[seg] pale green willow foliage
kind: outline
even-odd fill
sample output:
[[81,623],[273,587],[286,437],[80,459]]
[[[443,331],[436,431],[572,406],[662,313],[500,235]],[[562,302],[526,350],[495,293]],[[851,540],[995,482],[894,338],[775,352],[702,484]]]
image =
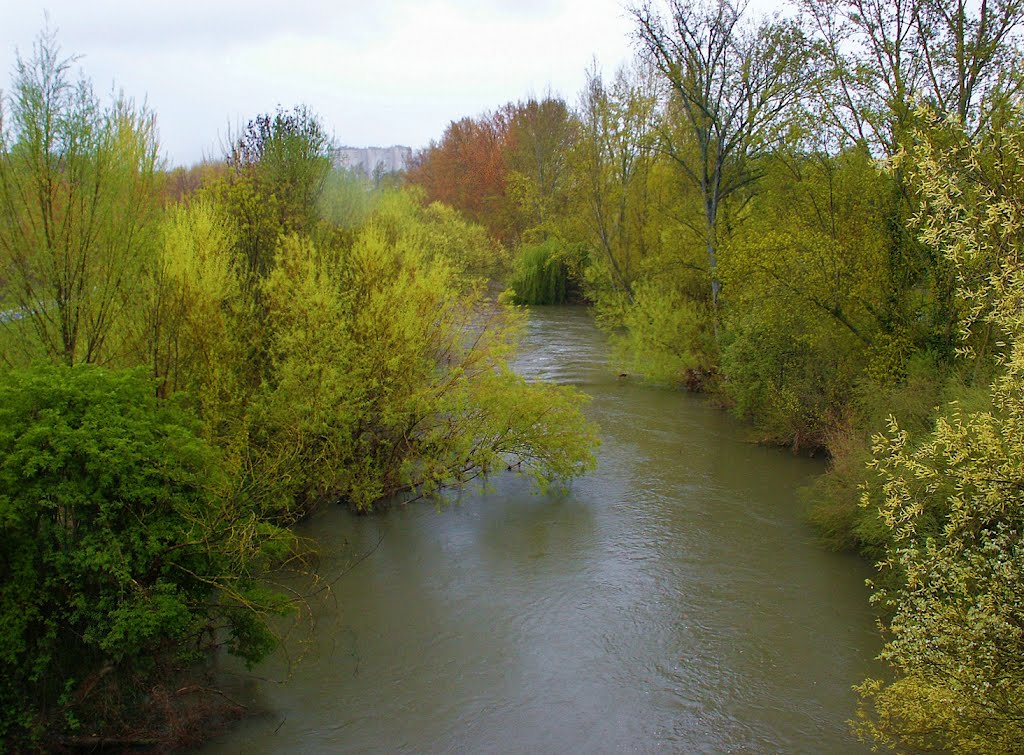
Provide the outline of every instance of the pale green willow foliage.
[[518,304],[531,305],[554,305],[566,303],[567,297],[568,267],[564,261],[566,251],[562,242],[553,236],[540,243],[522,245],[519,250],[513,275],[510,282],[510,291],[512,299]]
[[[592,467],[596,432],[581,412],[584,395],[568,388],[527,383],[508,368],[520,324],[512,311],[484,300],[481,285],[468,285],[464,270],[465,257],[451,254],[461,248],[454,240],[442,238],[436,211],[397,199],[381,203],[381,211],[366,224],[350,249],[326,252],[295,236],[283,238],[263,290],[269,311],[270,351],[275,384],[254,406],[265,441],[260,446],[294,455],[294,459],[275,458],[289,470],[291,494],[308,501],[340,498],[359,510],[370,510],[381,500],[397,493],[430,494],[512,465],[542,486],[556,478],[574,476]],[[447,233],[457,233],[460,225],[452,224]]]
[[0,296],[0,361],[14,366],[41,357],[70,364],[89,363],[123,366],[121,327],[130,315],[154,238],[155,216],[154,196],[157,150],[154,115],[121,96],[106,106],[96,97],[88,80],[71,78],[72,59],[62,58],[53,33],[43,32],[28,59],[17,58],[12,86],[0,102],[0,278],[4,283]]
[[701,380],[697,375],[710,360],[710,355],[714,353],[714,338],[706,305],[688,298],[676,291],[662,288],[650,283],[636,284],[633,305],[625,310],[623,322],[626,328],[625,334],[611,336],[618,362],[627,370],[643,375],[652,381],[669,385],[695,383],[700,386]]
[[1018,752],[1024,739],[1024,318],[1024,280],[1020,269],[1024,159],[1024,129],[1018,121],[974,145],[955,124],[935,124],[915,151],[901,159],[912,161],[915,179],[926,199],[922,237],[943,252],[958,274],[959,291],[969,315],[964,324],[965,353],[978,352],[978,345],[995,340],[1002,369],[991,388],[991,411],[958,411],[954,406],[921,446],[911,447],[906,433],[892,420],[888,434],[875,438],[874,465],[884,477],[882,515],[893,539],[882,565],[905,576],[897,588],[877,591],[875,599],[895,609],[881,657],[894,668],[893,681],[870,679],[858,688],[862,697],[858,731],[890,746],[981,752]]
[[454,280],[464,283],[486,279],[499,280],[507,274],[510,264],[508,251],[500,244],[491,239],[483,226],[468,221],[456,210],[439,202],[424,205],[424,192],[416,187],[397,191],[386,192],[379,197],[376,210],[366,224],[392,243],[403,243],[416,248],[417,252],[425,261],[440,260],[458,274]]
[[229,315],[240,294],[239,279],[233,259],[234,227],[217,205],[201,193],[187,203],[172,206],[162,218],[158,251],[146,270],[145,285],[141,287],[138,304],[140,311],[133,340],[138,361],[151,365],[154,374],[162,380],[161,389],[166,393],[183,390],[200,399],[215,386],[218,363],[223,359],[231,325]]

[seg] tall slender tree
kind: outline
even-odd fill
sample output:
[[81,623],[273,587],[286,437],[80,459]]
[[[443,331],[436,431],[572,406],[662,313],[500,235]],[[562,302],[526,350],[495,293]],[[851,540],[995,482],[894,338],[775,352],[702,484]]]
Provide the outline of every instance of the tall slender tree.
[[509,126],[505,161],[510,197],[520,234],[533,228],[542,228],[557,215],[563,214],[567,199],[568,157],[578,134],[578,124],[564,100],[550,95],[541,100],[531,98],[523,102],[507,105],[504,110]]
[[643,68],[632,70],[620,69],[608,85],[596,69],[588,72],[587,85],[581,97],[581,136],[574,152],[579,197],[585,206],[585,228],[608,267],[611,286],[634,301],[633,283],[639,272],[639,264],[647,252],[645,233],[651,213],[647,184],[656,159],[657,123],[660,116],[656,85],[651,72]]
[[669,0],[664,14],[649,1],[632,10],[641,50],[669,85],[681,119],[680,138],[669,140],[666,147],[687,180],[699,188],[703,202],[704,232],[713,311],[717,311],[721,285],[717,269],[720,209],[725,201],[753,184],[760,176],[756,160],[784,127],[788,115],[805,90],[804,64],[808,56],[803,36],[796,22],[768,17],[753,25],[744,22],[745,4],[735,4],[729,0],[703,0],[697,3]]
[[45,30],[36,41],[30,59],[17,58],[12,91],[0,105],[0,304],[0,324],[11,337],[2,357],[9,362],[41,353],[69,364],[108,362],[117,359],[116,326],[125,317],[141,279],[144,259],[154,236],[155,170],[158,163],[155,118],[120,95],[110,106],[103,106],[86,80],[71,80],[72,58],[63,58],[53,33]]
[[829,74],[815,80],[821,88],[816,99],[824,117],[836,125],[848,140],[865,143],[876,152],[890,157],[898,152],[913,125],[913,112],[921,99],[943,114],[957,118],[973,137],[1021,91],[1024,81],[1017,73],[1022,59],[1014,37],[1024,17],[1024,0],[989,0],[979,3],[943,0],[803,0],[802,6]]

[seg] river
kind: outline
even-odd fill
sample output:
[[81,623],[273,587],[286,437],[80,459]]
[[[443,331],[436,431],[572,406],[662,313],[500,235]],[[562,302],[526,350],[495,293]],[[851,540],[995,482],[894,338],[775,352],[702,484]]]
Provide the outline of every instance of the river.
[[357,517],[336,506],[306,522],[302,532],[318,541],[330,597],[314,602],[315,624],[306,644],[291,643],[291,667],[280,653],[249,675],[226,665],[232,693],[260,714],[236,724],[205,750],[211,752],[855,752],[863,749],[847,730],[857,702],[851,686],[873,670],[871,659],[879,647],[864,581],[870,569],[855,557],[825,552],[804,520],[796,489],[824,470],[822,463],[749,443],[743,425],[696,396],[621,381],[606,367],[606,343],[583,308],[535,308],[516,368],[526,376],[579,386],[594,398],[587,409],[603,430],[598,471],[541,497],[510,473],[495,480],[493,492],[463,494],[442,510],[425,503],[397,507],[377,516]]

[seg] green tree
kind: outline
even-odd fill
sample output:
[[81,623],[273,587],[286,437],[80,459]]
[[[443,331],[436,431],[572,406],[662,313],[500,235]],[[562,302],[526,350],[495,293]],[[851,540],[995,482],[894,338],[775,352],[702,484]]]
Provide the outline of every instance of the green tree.
[[[868,148],[875,155],[890,158],[913,146],[917,106],[923,103],[960,123],[973,140],[1010,115],[1024,83],[1019,75],[1021,56],[1017,33],[1024,16],[1024,4],[1018,0],[996,0],[979,4],[958,0],[806,0],[802,5],[819,53],[827,65],[813,81],[817,89],[814,106],[820,121],[834,127],[839,147],[854,143]],[[948,363],[954,359],[959,318],[955,274],[944,256],[920,242],[909,229],[909,220],[919,211],[919,200],[904,173],[905,163],[896,163],[888,193],[889,241],[886,302],[880,313],[893,348],[890,357],[899,380],[903,360],[912,349],[926,348],[938,351]]]
[[524,244],[520,248],[510,286],[517,304],[538,305],[551,305],[562,304],[567,301],[567,289],[568,269],[562,257],[562,245],[554,236],[538,244]]
[[581,395],[572,390],[527,384],[507,367],[517,331],[514,314],[485,300],[481,287],[461,273],[465,248],[479,241],[479,228],[447,223],[448,217],[408,199],[385,200],[348,250],[325,249],[293,236],[279,246],[277,263],[264,288],[271,342],[272,378],[252,409],[248,432],[258,454],[256,468],[287,469],[291,495],[299,502],[341,498],[360,510],[368,510],[395,493],[431,494],[446,486],[461,484],[508,464],[544,484],[555,477],[571,477],[591,467],[596,434],[580,412]]
[[331,170],[326,179],[319,201],[319,214],[322,219],[333,226],[344,229],[354,229],[363,224],[374,206],[375,201],[379,194],[369,179],[358,172],[344,167],[335,166]]
[[223,627],[229,650],[254,663],[275,644],[263,618],[287,605],[258,582],[270,558],[284,556],[292,540],[285,533],[257,523],[216,496],[223,487],[216,451],[196,436],[197,422],[177,405],[156,399],[152,381],[139,371],[113,372],[98,367],[44,365],[6,375],[0,387],[0,518],[5,532],[0,547],[0,739],[22,745],[44,732],[58,735],[81,724],[82,730],[132,731],[132,719],[146,707],[146,694],[172,670],[199,657],[216,630]]
[[508,199],[516,216],[520,238],[525,233],[550,232],[552,222],[565,212],[569,179],[568,160],[572,146],[577,136],[577,123],[573,114],[563,100],[549,95],[541,100],[531,98],[524,102],[506,106],[507,140],[504,150]]
[[28,61],[18,56],[12,90],[0,105],[0,280],[0,309],[6,311],[0,322],[8,338],[0,356],[10,364],[42,355],[68,363],[115,363],[122,355],[118,339],[137,292],[154,237],[157,148],[153,115],[122,97],[103,107],[86,80],[72,81],[69,75],[73,60],[62,57],[53,32],[42,32]]
[[672,0],[667,3],[667,19],[650,2],[632,10],[644,54],[671,88],[681,121],[677,139],[665,143],[685,179],[699,189],[704,217],[703,238],[707,259],[712,314],[716,319],[721,285],[718,270],[720,235],[720,213],[723,203],[748,187],[761,176],[755,160],[786,127],[792,109],[798,104],[807,84],[805,60],[808,50],[799,27],[794,22],[765,18],[755,28],[743,25],[743,7],[726,0],[714,0],[693,4]]
[[633,304],[625,310],[623,319],[624,331],[613,335],[612,341],[618,358],[623,367],[656,382],[674,386],[684,385],[691,390],[704,390],[708,366],[714,363],[716,347],[706,303],[686,294],[677,287],[654,281],[646,281],[637,286]]
[[828,63],[827,74],[813,80],[820,88],[818,100],[820,111],[849,141],[865,145],[888,156],[896,155],[914,126],[914,112],[920,98],[943,114],[957,118],[974,137],[986,128],[1020,90],[1024,81],[1015,74],[1021,59],[1013,37],[1024,15],[1024,4],[1018,0],[997,0],[977,5],[960,0],[805,0],[801,1],[818,46],[818,52]]
[[161,243],[146,268],[143,282],[137,294],[130,352],[133,363],[150,365],[162,395],[185,390],[195,399],[203,400],[220,381],[217,373],[223,370],[225,359],[231,351],[229,331],[240,302],[240,275],[234,254],[235,228],[221,208],[205,193],[199,193],[188,202],[168,208],[159,225]]
[[1024,525],[1024,315],[1024,282],[1020,277],[1023,221],[1020,180],[1002,180],[1024,172],[1024,130],[1019,121],[990,135],[993,144],[973,144],[965,126],[954,119],[920,137],[911,155],[914,179],[927,203],[921,217],[924,240],[939,249],[956,272],[959,295],[965,304],[964,355],[977,357],[978,330],[994,329],[1000,373],[992,385],[990,407],[975,412],[953,404],[936,423],[934,431],[916,445],[893,419],[887,434],[876,438],[873,461],[883,480],[881,514],[891,537],[882,566],[899,577],[894,586],[879,588],[874,599],[893,611],[881,657],[894,669],[893,680],[868,679],[860,688],[862,703],[858,727],[861,734],[895,746],[980,752],[1017,751],[1024,740]]
[[251,120],[232,145],[227,158],[233,177],[226,198],[238,229],[240,250],[247,264],[247,275],[255,280],[267,274],[273,261],[278,236],[289,233],[312,234],[321,215],[320,201],[332,167],[332,141],[317,117],[306,107],[298,106],[289,112],[279,108],[274,115],[262,114]]
[[632,74],[623,68],[608,87],[597,70],[589,72],[581,104],[581,134],[573,154],[573,163],[576,173],[576,190],[583,207],[580,212],[588,241],[598,250],[599,264],[608,271],[607,278],[611,288],[632,301],[634,280],[641,274],[641,266],[652,242],[650,231],[655,211],[649,189],[650,176],[656,159],[658,116],[658,100],[652,74],[638,70]]
[[723,340],[722,367],[728,378],[723,387],[739,414],[754,420],[768,441],[813,447],[825,446],[832,430],[846,417],[856,382],[880,370],[888,378],[889,366],[873,364],[889,343],[881,336],[887,268],[884,195],[890,179],[879,171],[862,147],[832,157],[824,152],[779,154],[764,160],[761,190],[747,205],[747,216],[730,243],[720,271],[729,288],[726,336]]
[[446,264],[453,266],[462,282],[478,282],[482,280],[501,280],[508,273],[509,255],[504,246],[491,238],[483,226],[468,220],[457,210],[440,202],[426,203],[424,192],[418,187],[411,187],[398,191],[387,191],[380,194],[375,212],[363,224],[362,231],[372,228],[381,231],[392,244],[400,240],[416,245],[426,260],[439,260]]

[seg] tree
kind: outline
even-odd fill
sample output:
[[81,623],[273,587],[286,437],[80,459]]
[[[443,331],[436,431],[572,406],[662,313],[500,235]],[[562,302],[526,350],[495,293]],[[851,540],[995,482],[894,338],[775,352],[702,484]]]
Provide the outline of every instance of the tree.
[[724,387],[739,414],[754,420],[770,441],[820,448],[848,408],[855,383],[879,369],[888,372],[879,316],[884,304],[887,241],[883,198],[890,178],[879,172],[863,146],[832,156],[820,151],[812,154],[779,152],[765,161],[761,190],[745,208],[749,215],[731,239],[720,270],[729,288],[730,309],[724,318],[729,330],[723,344],[722,363],[729,380]]
[[633,284],[640,271],[640,265],[648,250],[649,227],[654,210],[651,205],[648,182],[657,156],[658,97],[652,75],[639,70],[632,75],[622,68],[608,87],[597,70],[589,72],[581,104],[581,134],[573,154],[578,193],[583,199],[586,230],[608,268],[610,285],[633,301]]
[[750,202],[751,218],[734,240],[735,258],[726,266],[738,289],[746,289],[748,306],[766,298],[782,299],[782,306],[801,306],[810,309],[815,317],[825,317],[869,347],[879,326],[877,319],[881,301],[885,263],[884,206],[877,196],[884,193],[887,183],[863,148],[853,148],[833,157],[825,153],[779,155],[765,164],[767,190]]
[[1024,3],[1020,0],[987,0],[979,5],[958,0],[802,0],[818,44],[818,51],[828,63],[828,74],[817,78],[819,107],[824,116],[840,130],[846,140],[861,143],[888,156],[896,155],[913,127],[914,110],[921,99],[940,112],[958,118],[974,137],[991,123],[993,114],[1003,109],[1024,84],[1017,74],[1021,58],[1013,37],[1024,15]]
[[165,204],[177,203],[187,199],[211,184],[226,177],[229,168],[222,160],[203,160],[188,167],[178,166],[162,174],[163,193]]
[[135,295],[153,241],[157,154],[154,116],[121,96],[104,108],[86,80],[70,80],[71,59],[62,58],[53,32],[42,32],[28,61],[18,55],[12,92],[0,106],[0,281],[0,306],[6,314],[0,321],[11,342],[1,355],[8,363],[41,355],[68,363],[111,363],[120,356],[117,336]]
[[566,303],[568,296],[567,286],[568,278],[568,269],[562,258],[562,247],[557,237],[550,237],[543,242],[523,245],[519,249],[510,286],[516,304],[537,305],[554,305]]
[[195,400],[202,402],[224,378],[225,362],[231,350],[228,332],[233,324],[230,319],[240,303],[240,270],[234,255],[236,230],[223,211],[206,193],[200,193],[189,201],[167,208],[159,225],[160,244],[146,268],[144,280],[138,291],[129,351],[133,364],[147,364],[159,381],[158,388],[161,397],[179,391],[188,391]]
[[[837,150],[854,142],[887,159],[913,147],[917,122],[917,107],[922,104],[961,123],[972,140],[1010,116],[1024,81],[1020,76],[1021,58],[1017,31],[1024,16],[1022,0],[988,0],[980,3],[940,0],[806,0],[802,3],[818,52],[827,65],[815,80],[815,109],[821,120],[835,130]],[[959,316],[954,272],[943,255],[921,243],[908,229],[908,220],[918,212],[919,200],[906,178],[903,163],[896,162],[888,192],[890,238],[887,264],[888,284],[882,317],[888,337],[895,346],[890,362],[899,363],[898,352],[919,348],[936,349],[948,363],[954,359]]]
[[893,680],[868,679],[860,688],[862,700],[858,729],[863,735],[891,745],[918,749],[999,752],[1018,750],[1024,738],[1024,424],[1024,281],[1021,277],[1024,217],[1020,177],[1024,171],[1024,130],[1018,120],[975,145],[966,125],[953,118],[918,135],[916,148],[907,158],[915,166],[911,175],[926,201],[920,219],[924,240],[941,251],[954,270],[966,314],[963,322],[964,356],[982,357],[977,347],[996,340],[1000,371],[992,385],[989,407],[970,412],[955,404],[948,406],[929,435],[916,445],[893,419],[888,432],[875,438],[874,466],[883,478],[881,515],[891,537],[881,566],[898,577],[894,586],[878,588],[874,599],[892,611],[881,656],[894,670]]
[[507,173],[507,194],[517,216],[516,229],[518,237],[529,231],[550,232],[552,221],[564,213],[568,187],[568,158],[577,134],[577,121],[563,100],[549,95],[541,100],[532,99],[505,106],[504,116],[508,123],[508,137],[505,153],[505,162]]
[[289,112],[279,108],[275,115],[262,114],[249,121],[243,132],[232,145],[227,160],[232,176],[229,204],[239,230],[241,251],[247,263],[249,278],[261,278],[269,272],[278,238],[283,234],[298,233],[311,235],[320,216],[320,199],[332,168],[332,141],[314,113],[304,106],[297,106]]
[[259,581],[269,563],[287,553],[293,539],[285,532],[257,522],[217,496],[224,487],[217,452],[197,436],[197,421],[178,405],[156,399],[152,381],[141,371],[111,371],[97,367],[42,364],[28,370],[6,374],[0,388],[0,518],[4,531],[0,551],[0,740],[28,747],[34,736],[72,733],[80,720],[86,734],[106,725],[104,733],[131,734],[142,712],[153,705],[148,694],[173,671],[201,658],[220,628],[230,651],[254,663],[274,646],[274,637],[263,619],[288,605]]
[[508,124],[501,112],[450,122],[439,142],[433,142],[425,149],[415,155],[407,171],[407,180],[424,188],[429,202],[437,201],[460,210],[467,218],[486,227],[492,236],[506,243],[513,241],[515,234],[510,228],[508,208],[506,204],[507,169],[505,162]]
[[1019,75],[1022,59],[1016,34],[1024,17],[1024,2],[1020,0],[994,0],[977,5],[960,0],[951,3],[938,0],[922,0],[915,16],[926,69],[925,102],[939,112],[955,116],[972,137],[993,126],[993,117],[1002,118],[1024,86],[1024,80]]
[[339,254],[294,236],[281,242],[274,270],[264,283],[272,371],[248,418],[257,487],[272,475],[287,481],[283,492],[301,504],[340,499],[365,512],[396,493],[432,494],[447,486],[463,484],[511,463],[541,484],[579,474],[592,466],[595,431],[580,410],[583,395],[563,387],[532,385],[512,373],[507,362],[518,332],[515,314],[484,300],[479,283],[464,276],[465,253],[482,240],[480,230],[401,195],[383,200],[350,248]]
[[705,243],[713,314],[716,318],[721,285],[717,268],[719,245],[719,214],[723,202],[753,184],[760,176],[755,160],[785,126],[789,110],[797,104],[806,85],[804,61],[808,52],[797,24],[789,21],[764,19],[756,28],[742,24],[744,8],[726,0],[709,0],[696,4],[669,0],[667,20],[649,2],[632,10],[643,52],[671,88],[681,119],[682,140],[670,140],[666,146],[687,180],[699,188],[703,206]]

